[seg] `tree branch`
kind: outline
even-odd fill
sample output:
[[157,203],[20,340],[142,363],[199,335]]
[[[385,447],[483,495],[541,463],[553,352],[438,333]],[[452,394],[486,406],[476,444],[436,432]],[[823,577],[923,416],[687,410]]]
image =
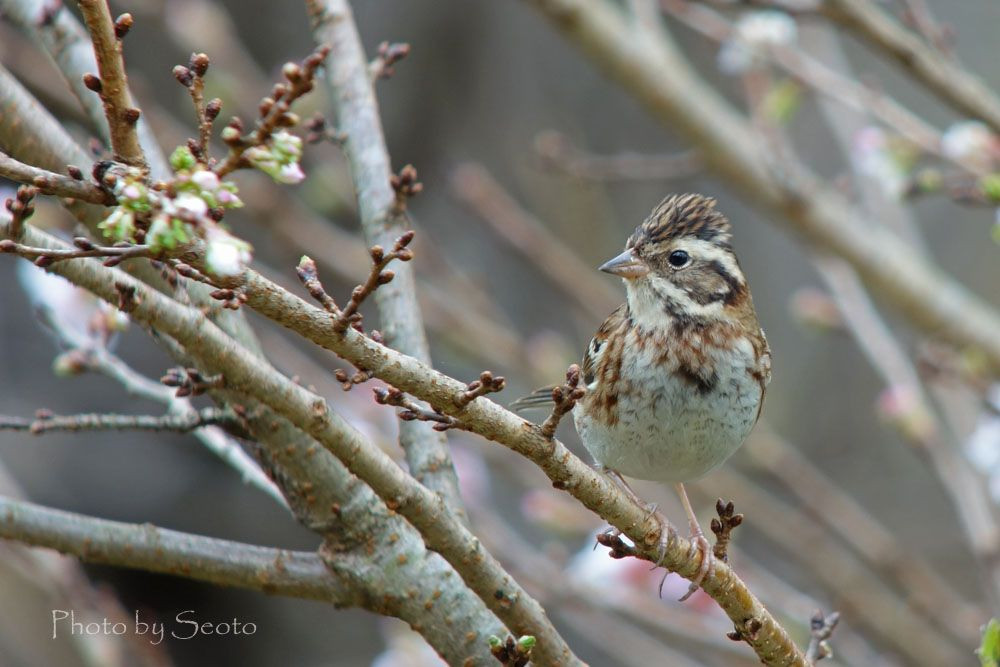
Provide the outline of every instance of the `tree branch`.
[[[52,60],[63,75],[68,86],[78,100],[95,128],[99,130],[106,141],[110,141],[110,133],[101,100],[86,87],[83,80],[85,74],[98,71],[93,46],[84,28],[70,11],[61,3],[52,3],[48,0],[0,0],[0,12],[39,45]],[[144,153],[149,163],[153,178],[165,178],[170,172],[169,166],[145,118],[139,118],[137,129]]]
[[100,78],[90,73],[84,75],[85,86],[99,94],[103,104],[114,158],[131,166],[147,170],[148,166],[138,136],[136,126],[141,114],[140,110],[134,107],[127,83],[125,68],[122,56],[121,39],[116,33],[116,25],[111,16],[108,0],[77,0],[92,41]]
[[[539,639],[535,655],[542,664],[581,664],[548,620],[541,606],[523,589],[481,545],[437,494],[423,487],[329,407],[325,400],[280,374],[262,359],[249,357],[241,347],[195,309],[178,304],[118,270],[106,268],[92,259],[74,259],[52,265],[49,269],[110,302],[117,301],[118,283],[134,289],[138,298],[129,316],[135,321],[149,325],[186,347],[206,372],[225,372],[227,388],[263,403],[313,437],[378,494],[389,508],[399,513],[420,531],[428,547],[442,555],[480,599],[517,635],[531,634]],[[23,238],[34,246],[60,247],[58,240],[27,226]],[[329,313],[300,301],[306,311],[317,310],[325,320],[323,328],[329,328]],[[345,335],[353,334],[376,346],[361,334],[348,327]],[[468,390],[466,384],[460,382],[457,396]],[[0,235],[7,236],[8,226],[0,224]],[[484,402],[481,396],[464,409]]]
[[[368,246],[392,247],[394,239],[410,228],[405,211],[397,204],[397,195],[390,183],[393,175],[366,57],[348,0],[306,0],[316,42],[332,47],[327,70],[327,79],[334,105],[337,129],[344,138],[343,146],[349,161],[356,190],[362,229]],[[400,443],[406,454],[409,469],[418,481],[441,495],[457,515],[466,520],[457,480],[445,436],[435,431],[426,422],[412,421],[400,424]],[[380,289],[375,296],[382,333],[388,345],[429,364],[430,354],[422,317],[415,293],[413,270],[410,266],[400,265],[391,288]]]
[[73,198],[90,203],[110,206],[115,204],[115,198],[111,194],[92,183],[24,164],[0,151],[0,177],[6,178],[13,181],[35,186],[43,193],[55,196]]
[[204,426],[234,424],[238,422],[236,415],[214,408],[206,408],[199,411],[158,416],[152,415],[90,414],[66,415],[51,415],[44,412],[32,419],[0,415],[0,430],[27,431],[34,435],[57,431],[124,430],[155,431],[166,431],[186,433]]
[[318,555],[257,546],[174,531],[147,524],[132,524],[100,519],[43,507],[35,504],[0,496],[0,537],[71,554],[87,562],[106,564],[181,576],[220,585],[240,587],[275,594],[328,601],[341,606],[359,605],[359,592],[332,575]]
[[875,3],[867,0],[826,0],[819,6],[825,15],[861,36],[879,51],[884,52],[895,60],[913,76],[946,102],[961,112],[981,119],[1000,133],[1000,100],[983,81],[952,60],[944,57],[915,34],[897,22]]
[[[421,362],[375,342],[352,329],[337,335],[331,327],[328,313],[287,292],[254,272],[248,270],[244,287],[249,306],[403,391],[428,402],[435,409],[458,418],[464,428],[510,448],[534,462],[547,474],[555,487],[569,492],[587,507],[618,528],[638,545],[638,553],[651,562],[659,561],[658,546],[661,524],[647,509],[634,503],[609,479],[575,456],[558,440],[546,438],[539,426],[528,422],[482,396],[461,408],[454,400],[466,390],[466,384],[440,373]],[[740,623],[752,618],[760,622],[760,628],[748,641],[763,661],[772,665],[804,665],[802,654],[784,630],[728,566],[718,563],[703,584],[704,591],[713,597],[733,620]],[[666,568],[690,579],[698,573],[698,558],[691,558],[690,542],[678,536],[670,542],[662,562]]]

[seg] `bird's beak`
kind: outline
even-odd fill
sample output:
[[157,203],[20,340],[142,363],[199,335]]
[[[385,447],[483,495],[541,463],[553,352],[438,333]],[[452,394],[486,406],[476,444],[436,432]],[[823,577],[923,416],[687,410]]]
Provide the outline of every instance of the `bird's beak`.
[[629,249],[600,266],[599,270],[628,279],[637,278],[646,275],[649,271],[648,267],[636,257],[632,250]]

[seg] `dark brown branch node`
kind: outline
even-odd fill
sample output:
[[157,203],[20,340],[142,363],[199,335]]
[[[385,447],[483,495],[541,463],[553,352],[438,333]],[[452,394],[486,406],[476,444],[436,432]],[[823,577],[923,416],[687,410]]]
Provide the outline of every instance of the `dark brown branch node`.
[[162,384],[177,388],[175,393],[176,397],[196,396],[202,394],[211,389],[225,387],[225,380],[223,375],[203,376],[197,368],[172,368],[159,380]]
[[495,393],[504,389],[505,385],[505,378],[501,376],[495,376],[489,371],[483,371],[479,379],[469,383],[466,386],[466,390],[457,395],[454,400],[455,404],[459,407],[464,407],[480,396],[491,393]]
[[433,422],[433,429],[439,431],[445,431],[458,426],[460,422],[455,418],[437,411],[424,408],[409,398],[399,389],[390,386],[377,388],[373,390],[376,402],[382,405],[388,405],[403,408],[397,415],[402,421],[411,421],[415,420]]
[[489,639],[491,653],[503,667],[524,667],[529,664],[531,651],[536,642],[535,636],[525,635],[515,640],[513,636],[508,636],[505,641],[493,635]]
[[547,439],[551,440],[554,436],[559,423],[564,415],[573,409],[577,401],[584,397],[585,388],[580,386],[581,372],[578,364],[572,364],[567,371],[565,384],[554,388],[552,392],[552,398],[554,405],[552,412],[541,425],[541,434]]
[[710,528],[717,538],[712,552],[716,558],[724,562],[728,562],[728,546],[731,539],[731,532],[743,522],[744,516],[735,512],[733,501],[726,502],[719,498],[716,504],[717,518],[712,518]]

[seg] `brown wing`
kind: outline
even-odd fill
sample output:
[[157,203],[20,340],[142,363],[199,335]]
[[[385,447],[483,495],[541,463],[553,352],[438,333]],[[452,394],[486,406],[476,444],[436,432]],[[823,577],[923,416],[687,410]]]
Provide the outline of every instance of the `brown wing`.
[[610,315],[601,325],[591,340],[585,352],[582,365],[583,379],[588,388],[601,374],[601,363],[608,348],[608,344],[613,332],[625,322],[627,308],[624,303]]

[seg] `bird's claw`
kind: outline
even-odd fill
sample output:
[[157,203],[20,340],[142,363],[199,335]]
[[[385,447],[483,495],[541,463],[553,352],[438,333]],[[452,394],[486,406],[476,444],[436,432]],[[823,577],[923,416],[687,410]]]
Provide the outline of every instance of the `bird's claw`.
[[690,557],[694,559],[696,552],[701,551],[700,563],[698,571],[693,579],[692,578],[688,591],[678,600],[683,602],[690,598],[700,587],[706,578],[710,576],[714,568],[715,560],[714,554],[711,546],[699,529],[696,534],[691,535],[691,550]]

